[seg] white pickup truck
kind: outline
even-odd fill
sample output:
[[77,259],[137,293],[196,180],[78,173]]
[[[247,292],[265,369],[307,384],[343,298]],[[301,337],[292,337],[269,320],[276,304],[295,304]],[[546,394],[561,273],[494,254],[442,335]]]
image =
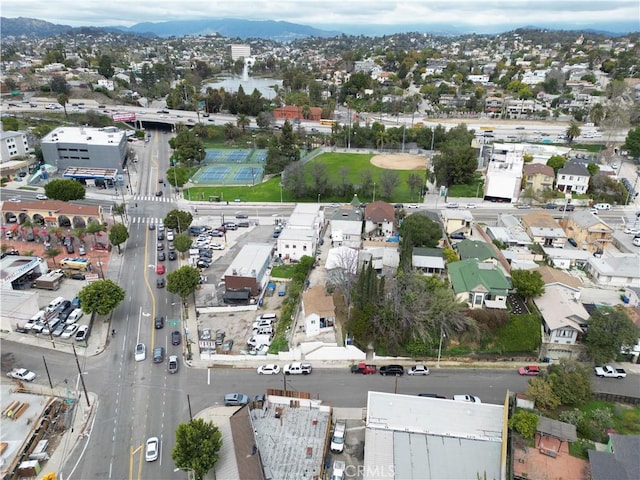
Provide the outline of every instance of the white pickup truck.
[[283,371],[285,375],[299,374],[306,375],[310,374],[312,371],[312,365],[309,363],[293,362],[295,363],[287,364],[283,367]]
[[604,366],[597,366],[594,368],[595,376],[603,378],[616,378],[621,379],[626,377],[627,375],[624,369],[620,368],[616,368],[610,365],[606,365]]

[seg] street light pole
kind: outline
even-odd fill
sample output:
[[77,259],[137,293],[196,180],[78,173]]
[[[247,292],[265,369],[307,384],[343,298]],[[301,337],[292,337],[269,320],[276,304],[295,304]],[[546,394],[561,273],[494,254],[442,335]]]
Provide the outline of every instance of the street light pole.
[[317,203],[320,204],[320,193],[318,193],[317,199]]
[[373,186],[373,194],[372,203],[375,202],[375,197],[376,189],[375,191],[376,184],[374,181]]

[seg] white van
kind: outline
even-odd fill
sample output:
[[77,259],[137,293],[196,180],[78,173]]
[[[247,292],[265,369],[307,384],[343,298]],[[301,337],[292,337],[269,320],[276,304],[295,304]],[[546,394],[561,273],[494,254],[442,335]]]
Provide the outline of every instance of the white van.
[[611,205],[608,203],[599,203],[594,205],[594,208],[598,210],[609,210],[611,209]]
[[270,320],[271,322],[275,322],[277,318],[276,314],[274,313],[266,313],[259,315],[257,319],[255,320]]
[[48,305],[45,310],[47,313],[56,310],[58,306],[62,304],[65,300],[65,298],[63,297],[58,297],[54,299],[53,299]]

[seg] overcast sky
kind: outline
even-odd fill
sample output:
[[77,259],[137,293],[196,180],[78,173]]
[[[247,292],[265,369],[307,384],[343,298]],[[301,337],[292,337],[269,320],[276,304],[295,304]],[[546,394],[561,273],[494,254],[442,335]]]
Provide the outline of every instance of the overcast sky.
[[72,26],[104,26],[111,25],[130,26],[137,23],[213,18],[238,18],[252,20],[280,20],[323,28],[330,26],[349,34],[359,25],[406,25],[429,24],[450,25],[453,29],[469,32],[501,31],[501,26],[536,26],[569,29],[593,28],[605,30],[613,25],[631,25],[630,30],[639,31],[640,4],[637,0],[393,0],[134,0],[2,0],[1,15],[5,17],[29,17]]

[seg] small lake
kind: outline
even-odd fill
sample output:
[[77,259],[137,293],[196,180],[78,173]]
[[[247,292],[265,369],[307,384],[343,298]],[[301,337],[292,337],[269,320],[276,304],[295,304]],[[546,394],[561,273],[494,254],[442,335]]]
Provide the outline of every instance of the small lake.
[[277,80],[269,78],[254,78],[250,77],[246,80],[243,80],[242,77],[230,77],[222,78],[222,76],[220,81],[204,84],[202,89],[203,93],[210,87],[214,89],[224,88],[226,91],[233,92],[237,92],[241,84],[246,95],[251,95],[255,88],[262,94],[263,98],[272,99],[276,96],[275,92],[272,87],[275,85],[282,87],[282,80]]

